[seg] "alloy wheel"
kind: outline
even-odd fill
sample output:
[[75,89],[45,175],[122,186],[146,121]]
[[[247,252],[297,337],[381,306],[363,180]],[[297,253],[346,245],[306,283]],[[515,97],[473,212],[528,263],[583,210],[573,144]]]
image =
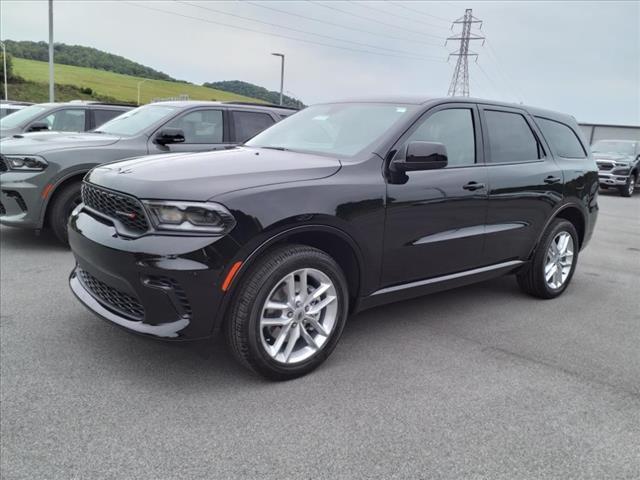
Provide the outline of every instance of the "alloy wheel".
[[281,279],[271,291],[261,310],[259,323],[261,343],[266,353],[275,361],[285,364],[299,363],[308,359],[320,351],[327,342],[336,326],[339,306],[336,288],[330,278],[318,269],[306,268],[291,272]]
[[572,236],[567,232],[561,231],[553,239],[548,249],[544,269],[544,276],[547,286],[555,290],[562,287],[570,274],[573,263],[574,251],[574,244]]

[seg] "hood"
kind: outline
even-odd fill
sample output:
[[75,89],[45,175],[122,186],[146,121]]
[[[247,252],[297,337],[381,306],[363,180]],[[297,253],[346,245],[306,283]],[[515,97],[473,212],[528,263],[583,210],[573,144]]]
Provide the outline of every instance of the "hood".
[[633,156],[626,155],[622,154],[612,153],[594,153],[593,156],[596,161],[601,161],[624,162],[629,162],[633,160]]
[[3,138],[0,144],[2,154],[39,154],[51,151],[65,149],[88,148],[108,146],[120,140],[120,137],[103,134],[93,133],[44,132],[34,132],[32,133],[20,134]]
[[329,157],[293,152],[242,147],[231,150],[185,154],[156,155],[105,164],[95,168],[88,174],[87,181],[108,188],[130,194],[139,198],[193,201],[206,201],[218,195],[232,191],[273,184],[319,179],[333,175],[340,169],[340,161]]

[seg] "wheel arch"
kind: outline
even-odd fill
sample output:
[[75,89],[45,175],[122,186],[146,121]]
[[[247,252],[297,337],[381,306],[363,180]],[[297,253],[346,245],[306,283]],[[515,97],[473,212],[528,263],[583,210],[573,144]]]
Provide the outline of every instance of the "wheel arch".
[[222,325],[238,286],[242,283],[243,278],[259,258],[267,251],[273,247],[287,243],[307,245],[318,249],[328,254],[338,263],[346,277],[350,300],[350,309],[355,308],[360,295],[361,281],[363,273],[363,259],[362,254],[354,239],[344,231],[335,227],[324,225],[311,225],[307,226],[295,227],[278,233],[270,237],[255,248],[246,256],[232,282],[231,287],[226,293],[222,303],[216,315],[214,330],[219,330]]
[[537,248],[545,231],[546,231],[548,227],[555,219],[560,218],[564,219],[572,223],[578,235],[579,248],[582,248],[585,239],[586,231],[586,216],[580,207],[576,204],[572,203],[568,203],[561,206],[550,216],[541,232],[539,233],[534,246],[530,253],[530,258]]
[[40,222],[42,226],[46,226],[49,220],[50,208],[54,200],[63,188],[72,183],[77,182],[81,182],[89,170],[83,170],[81,171],[76,171],[68,174],[55,182],[48,193],[42,210]]

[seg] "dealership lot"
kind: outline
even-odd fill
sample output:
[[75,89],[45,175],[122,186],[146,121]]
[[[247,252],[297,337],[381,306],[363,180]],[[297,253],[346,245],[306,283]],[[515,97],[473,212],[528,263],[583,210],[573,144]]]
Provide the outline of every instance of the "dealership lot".
[[577,272],[566,294],[553,301],[536,300],[522,294],[510,277],[367,311],[351,319],[333,356],[318,370],[305,378],[285,383],[268,383],[237,366],[219,338],[214,344],[176,345],[136,337],[97,319],[73,299],[66,281],[73,264],[71,253],[46,234],[37,238],[30,232],[1,228],[1,239],[1,421],[3,478],[385,478],[580,478],[638,478],[640,474],[640,296],[640,194],[628,199],[606,192],[600,196],[601,211],[593,241],[580,257]]

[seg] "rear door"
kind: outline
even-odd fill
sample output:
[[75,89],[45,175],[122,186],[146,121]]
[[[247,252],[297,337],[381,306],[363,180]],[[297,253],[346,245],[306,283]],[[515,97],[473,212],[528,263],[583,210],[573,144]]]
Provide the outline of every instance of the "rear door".
[[529,254],[552,212],[563,199],[563,173],[551,154],[537,127],[528,113],[522,109],[488,106],[480,106],[482,120],[485,154],[489,183],[487,229],[485,241],[485,262],[489,264],[526,258]]
[[[226,110],[221,108],[198,108],[181,114],[159,127],[149,140],[149,153],[189,152],[219,150],[235,145],[231,140]],[[154,142],[154,136],[164,128],[175,128],[183,131],[186,140],[182,143],[170,144],[163,146]]]

